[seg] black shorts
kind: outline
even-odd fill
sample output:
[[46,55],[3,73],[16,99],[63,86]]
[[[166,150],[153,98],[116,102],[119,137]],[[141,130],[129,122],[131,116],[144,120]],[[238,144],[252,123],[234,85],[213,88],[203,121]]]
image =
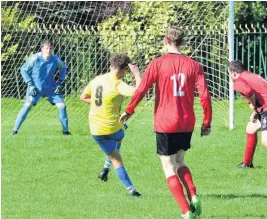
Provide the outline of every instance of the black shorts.
[[265,112],[258,113],[260,114],[259,118],[260,117],[259,119],[261,123],[261,131],[267,131],[267,111]]
[[189,149],[190,147],[192,132],[176,133],[160,133],[156,132],[157,152],[157,154],[162,155],[171,155],[176,154],[179,150],[183,149],[185,151]]

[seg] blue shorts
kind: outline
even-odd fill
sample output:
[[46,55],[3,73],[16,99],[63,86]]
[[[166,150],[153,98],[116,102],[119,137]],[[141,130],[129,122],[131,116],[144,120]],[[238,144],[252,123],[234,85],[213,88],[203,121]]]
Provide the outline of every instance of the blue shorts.
[[119,131],[113,134],[109,135],[94,135],[92,136],[97,143],[106,154],[110,154],[112,152],[116,149],[116,142],[121,141],[124,137],[124,132],[121,128]]
[[43,97],[48,97],[49,102],[53,105],[57,104],[58,103],[64,103],[64,100],[62,95],[58,95],[53,92],[38,92],[36,96],[33,96],[35,97],[29,95],[29,88],[27,89],[26,98],[26,102],[28,102],[34,105],[36,105],[40,98]]

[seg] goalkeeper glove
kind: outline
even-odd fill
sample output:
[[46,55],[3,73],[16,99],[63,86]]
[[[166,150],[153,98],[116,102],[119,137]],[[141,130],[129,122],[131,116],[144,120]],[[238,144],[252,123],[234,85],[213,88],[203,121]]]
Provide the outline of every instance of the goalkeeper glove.
[[62,81],[58,82],[56,87],[54,91],[55,94],[58,95],[62,93],[62,86],[61,82]]
[[35,85],[31,82],[28,83],[29,88],[29,92],[30,96],[34,96],[33,97],[37,95],[38,91],[38,90]]
[[201,129],[200,135],[201,137],[204,136],[208,136],[209,135],[211,131],[211,127],[207,127],[202,124]]

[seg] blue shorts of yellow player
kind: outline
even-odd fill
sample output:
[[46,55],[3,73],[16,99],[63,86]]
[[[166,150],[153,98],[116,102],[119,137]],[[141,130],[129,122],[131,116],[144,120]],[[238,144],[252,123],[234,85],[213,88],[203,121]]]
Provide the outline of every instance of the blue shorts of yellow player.
[[38,92],[36,96],[32,97],[34,96],[29,95],[29,89],[27,89],[26,98],[26,102],[28,102],[32,104],[32,105],[36,105],[40,98],[43,97],[47,97],[49,102],[53,105],[57,104],[58,103],[64,103],[64,100],[62,95],[58,95],[53,92]]
[[116,142],[117,142],[121,141],[124,137],[124,131],[122,129],[117,132],[109,135],[94,135],[92,136],[94,139],[104,152],[105,154],[109,154],[115,150],[116,148]]

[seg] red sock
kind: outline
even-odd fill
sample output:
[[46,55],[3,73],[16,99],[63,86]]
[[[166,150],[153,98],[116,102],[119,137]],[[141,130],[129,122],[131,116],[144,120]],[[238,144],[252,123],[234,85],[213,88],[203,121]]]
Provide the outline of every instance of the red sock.
[[191,173],[187,166],[181,166],[177,171],[177,173],[181,181],[186,189],[188,196],[189,200],[192,200],[192,196],[196,195],[196,187],[194,185]]
[[257,134],[251,134],[247,133],[247,139],[244,155],[243,163],[247,165],[251,165],[252,163],[253,157],[257,143]]
[[174,197],[181,210],[182,214],[184,214],[191,210],[190,209],[189,205],[186,199],[184,194],[182,185],[181,184],[177,175],[174,175],[167,178],[167,180],[169,189]]

